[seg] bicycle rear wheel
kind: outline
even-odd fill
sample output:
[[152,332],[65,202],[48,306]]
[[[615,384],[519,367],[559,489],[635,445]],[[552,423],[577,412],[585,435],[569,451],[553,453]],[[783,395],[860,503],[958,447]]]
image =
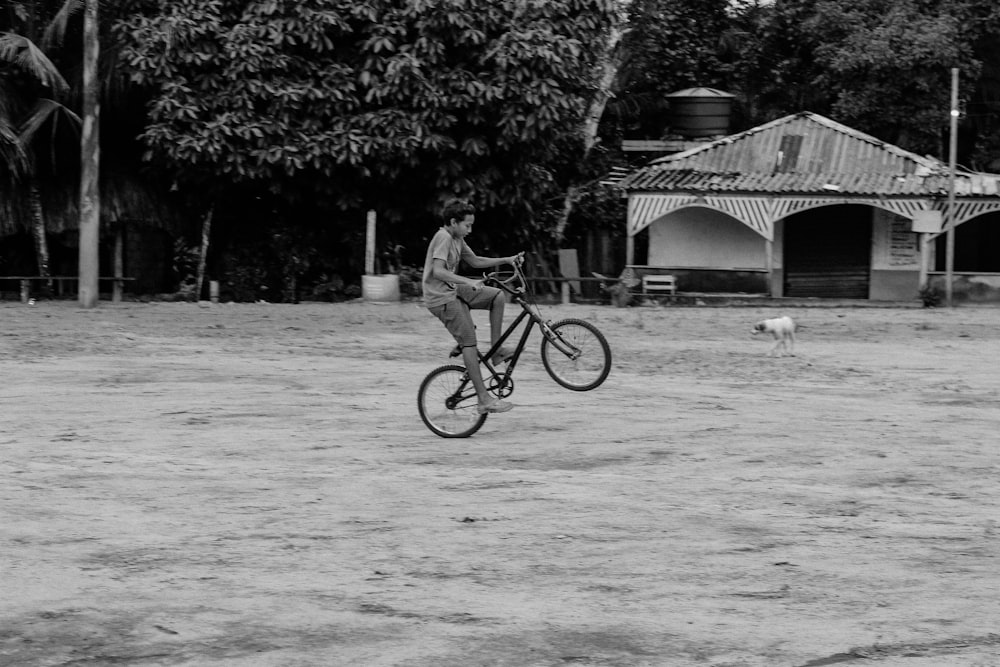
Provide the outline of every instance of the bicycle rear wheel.
[[419,413],[426,426],[437,435],[448,438],[468,437],[478,431],[485,421],[488,415],[478,413],[478,397],[464,366],[454,365],[446,365],[438,368],[428,374],[420,385],[417,400]]
[[567,319],[542,327],[543,339],[541,345],[541,356],[545,369],[556,382],[565,388],[576,391],[586,391],[596,388],[605,381],[611,369],[611,353],[610,348],[603,334],[591,323],[576,319]]

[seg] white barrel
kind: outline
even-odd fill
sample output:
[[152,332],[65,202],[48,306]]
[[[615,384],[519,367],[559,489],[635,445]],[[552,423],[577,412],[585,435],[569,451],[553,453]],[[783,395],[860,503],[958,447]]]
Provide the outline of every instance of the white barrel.
[[382,302],[399,301],[400,295],[399,276],[395,274],[388,274],[384,275],[366,275],[362,276],[362,295],[365,300]]

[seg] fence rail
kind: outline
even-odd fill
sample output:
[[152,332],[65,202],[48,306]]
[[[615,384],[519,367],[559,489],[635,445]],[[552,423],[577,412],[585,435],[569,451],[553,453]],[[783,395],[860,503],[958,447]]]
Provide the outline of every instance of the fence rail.
[[[30,300],[32,283],[42,282],[55,283],[58,295],[64,292],[65,282],[79,282],[79,276],[51,276],[47,277],[37,276],[0,276],[0,281],[19,281],[21,303],[26,303]],[[99,277],[98,281],[110,281],[112,285],[112,301],[117,302],[121,301],[125,282],[135,281],[135,277],[125,277],[112,276],[108,277]]]

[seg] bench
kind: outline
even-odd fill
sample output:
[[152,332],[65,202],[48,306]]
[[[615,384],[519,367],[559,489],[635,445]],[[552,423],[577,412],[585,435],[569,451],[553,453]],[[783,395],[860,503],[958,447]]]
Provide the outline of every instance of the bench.
[[672,295],[676,294],[676,280],[673,275],[659,274],[650,274],[642,277],[642,293],[647,294],[651,292],[667,292]]
[[[58,293],[62,292],[63,283],[67,281],[74,282],[79,280],[79,276],[52,276],[48,277],[36,276],[0,276],[0,281],[18,281],[20,285],[20,298],[22,303],[26,303],[30,300],[31,288],[31,283],[38,282],[51,282],[56,284]],[[111,281],[113,287],[112,296],[112,301],[117,302],[121,301],[124,283],[136,280],[131,277],[116,277],[99,277],[98,281]]]

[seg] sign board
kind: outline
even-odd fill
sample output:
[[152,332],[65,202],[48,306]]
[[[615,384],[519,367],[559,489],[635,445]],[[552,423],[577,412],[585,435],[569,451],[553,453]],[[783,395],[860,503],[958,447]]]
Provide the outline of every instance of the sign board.
[[[580,278],[577,253],[576,249],[560,249],[558,252],[560,272],[564,278]],[[569,281],[571,287],[577,294],[581,293],[580,281]]]
[[872,241],[872,268],[878,270],[910,271],[919,268],[920,256],[919,245],[920,235],[913,232],[911,219],[877,207],[872,213],[873,226]]
[[936,234],[943,231],[943,219],[941,211],[932,210],[918,211],[913,217],[911,231],[918,233],[929,233]]
[[894,216],[889,226],[889,267],[906,267],[918,265],[919,261],[919,237],[915,236],[905,218]]

